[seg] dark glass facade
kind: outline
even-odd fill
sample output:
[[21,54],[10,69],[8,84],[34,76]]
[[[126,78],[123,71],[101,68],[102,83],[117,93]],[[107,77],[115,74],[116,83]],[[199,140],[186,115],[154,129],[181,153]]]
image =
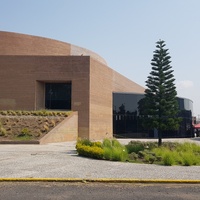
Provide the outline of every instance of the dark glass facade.
[[45,108],[48,109],[71,110],[71,83],[46,83],[45,86]]
[[[113,93],[113,132],[115,137],[119,137],[142,138],[157,138],[157,131],[155,130],[148,129],[144,129],[141,123],[141,121],[139,117],[138,108],[138,103],[143,97],[144,99],[144,94],[126,93]],[[182,119],[179,130],[177,131],[167,131],[163,132],[163,137],[166,138],[171,138],[175,137],[179,138],[184,137],[193,137],[192,119],[193,103],[191,100],[184,98],[177,97],[177,101],[178,99],[179,108],[180,112],[179,115]]]

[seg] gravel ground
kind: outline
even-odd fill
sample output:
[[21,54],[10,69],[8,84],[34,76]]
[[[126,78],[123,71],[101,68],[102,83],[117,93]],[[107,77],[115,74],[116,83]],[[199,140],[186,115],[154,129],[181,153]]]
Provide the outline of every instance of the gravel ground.
[[[182,166],[164,166],[145,164],[139,164],[115,162],[89,159],[77,156],[75,149],[75,141],[73,142],[55,143],[44,145],[0,145],[0,177],[3,178],[70,178],[121,178],[144,179],[160,179],[200,180],[200,166],[192,166],[188,167]],[[174,139],[181,142],[188,141],[200,143],[200,138],[194,139]],[[121,143],[125,144],[129,142],[129,139],[120,139]]]

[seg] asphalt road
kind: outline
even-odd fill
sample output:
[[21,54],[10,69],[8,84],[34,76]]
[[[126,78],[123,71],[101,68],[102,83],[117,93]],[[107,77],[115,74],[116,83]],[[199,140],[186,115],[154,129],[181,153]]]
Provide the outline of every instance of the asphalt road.
[[35,200],[86,200],[100,200],[104,199],[115,200],[127,200],[131,199],[132,200],[136,199],[145,200],[195,200],[199,199],[200,191],[200,184],[125,184],[117,183],[113,184],[97,183],[68,183],[46,182],[0,182],[0,199],[7,200],[20,200],[24,199]]

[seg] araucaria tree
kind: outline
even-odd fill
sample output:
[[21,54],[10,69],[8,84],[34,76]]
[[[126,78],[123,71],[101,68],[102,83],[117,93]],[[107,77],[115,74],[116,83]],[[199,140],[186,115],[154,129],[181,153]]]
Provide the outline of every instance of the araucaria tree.
[[158,146],[162,145],[162,132],[169,130],[176,130],[179,128],[180,120],[177,116],[178,112],[178,104],[176,96],[177,95],[175,83],[174,84],[175,79],[174,77],[170,59],[171,57],[169,56],[168,49],[165,49],[165,41],[159,40],[156,44],[156,49],[153,55],[153,59],[151,60],[152,70],[147,78],[146,85],[145,96],[139,103],[139,109],[140,115],[143,118],[144,126],[158,131]]

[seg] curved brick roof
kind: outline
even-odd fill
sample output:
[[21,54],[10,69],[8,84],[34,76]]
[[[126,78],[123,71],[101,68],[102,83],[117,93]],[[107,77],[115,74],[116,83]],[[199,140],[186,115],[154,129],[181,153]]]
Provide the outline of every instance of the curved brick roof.
[[67,43],[47,38],[22,34],[17,33],[0,31],[0,55],[61,55],[59,56],[66,55],[66,56],[73,55],[77,55],[90,56],[94,59],[106,65],[107,65],[106,61],[101,57],[97,54],[87,49],[80,47]]

